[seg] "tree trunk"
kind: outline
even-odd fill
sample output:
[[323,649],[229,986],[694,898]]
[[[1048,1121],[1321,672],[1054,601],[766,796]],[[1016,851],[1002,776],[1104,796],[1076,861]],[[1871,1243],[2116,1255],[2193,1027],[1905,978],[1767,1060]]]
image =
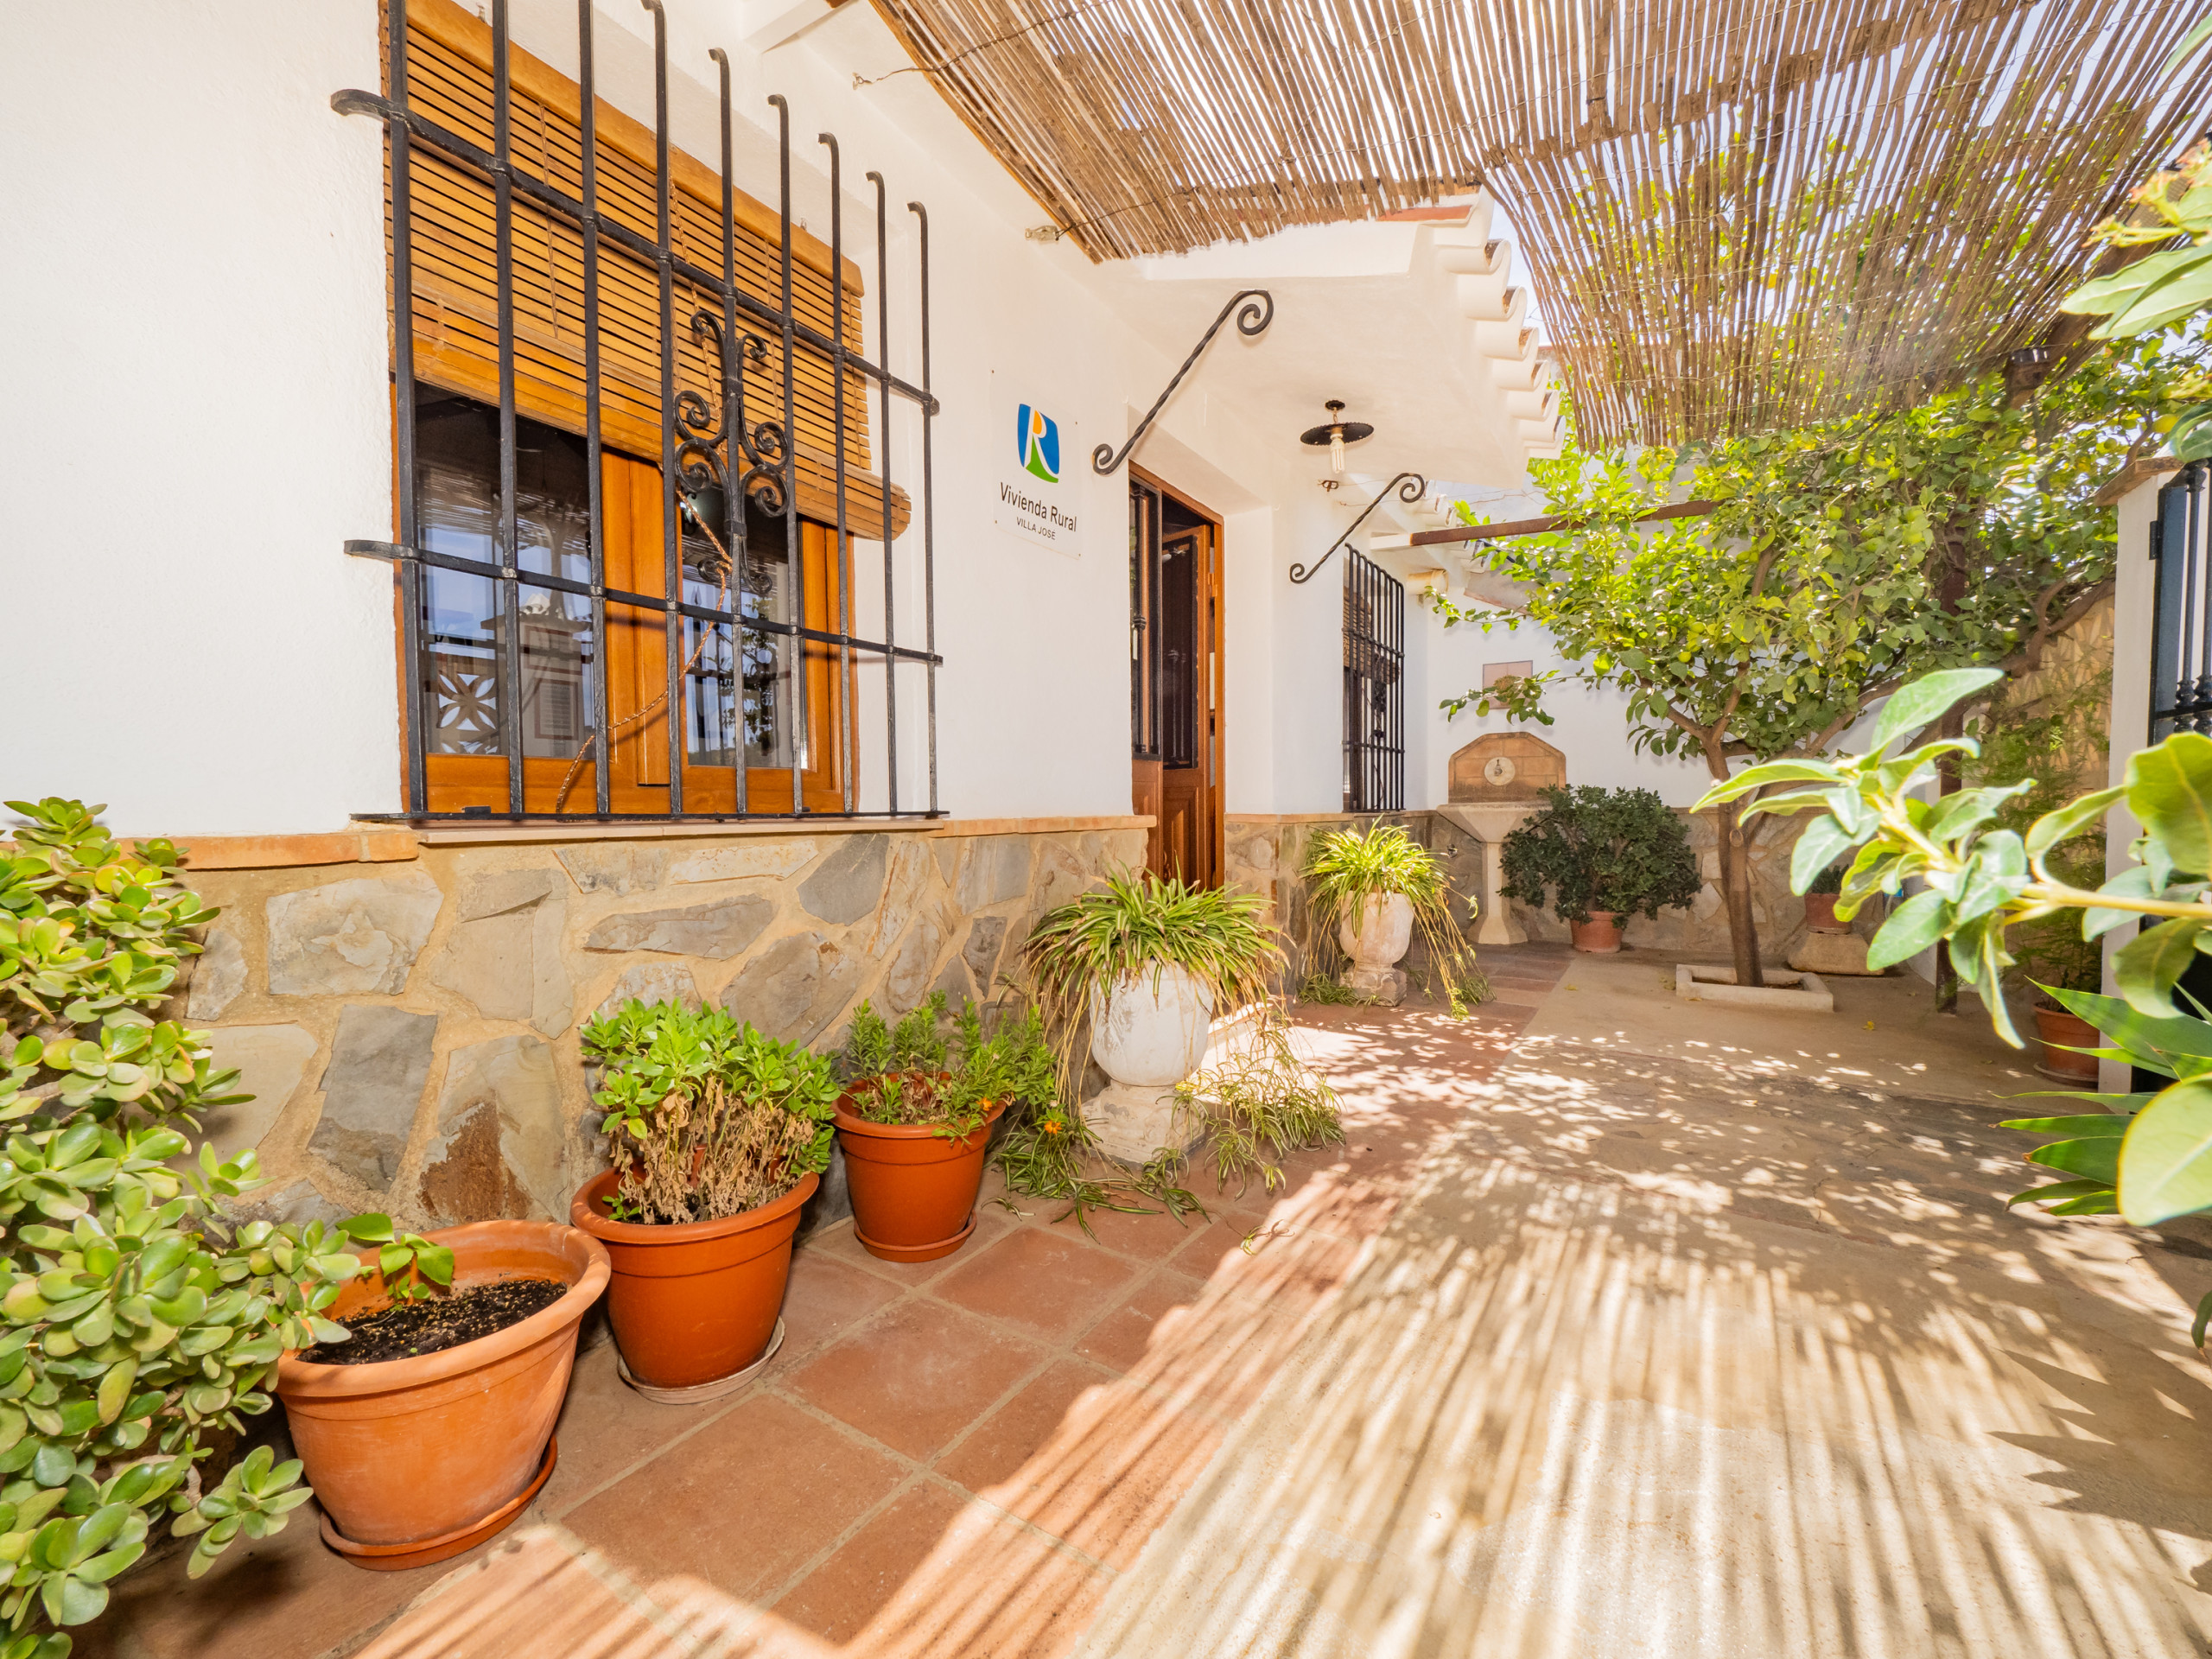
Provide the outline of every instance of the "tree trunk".
[[1741,819],[1740,801],[1732,800],[1718,808],[1719,818],[1718,840],[1736,982],[1740,986],[1756,987],[1764,985],[1752,905],[1750,847]]

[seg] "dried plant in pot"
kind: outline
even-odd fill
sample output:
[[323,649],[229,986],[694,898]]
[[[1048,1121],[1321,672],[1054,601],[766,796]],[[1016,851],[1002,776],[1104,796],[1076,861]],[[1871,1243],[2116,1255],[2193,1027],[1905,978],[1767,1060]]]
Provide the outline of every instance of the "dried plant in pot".
[[1548,903],[1571,927],[1578,951],[1618,951],[1627,917],[1639,912],[1655,919],[1662,908],[1687,906],[1695,900],[1704,884],[1682,821],[1650,790],[1613,790],[1586,785],[1545,790],[1547,806],[1508,835],[1502,844],[1503,895],[1541,906]]
[[1033,1014],[986,1038],[981,1011],[966,1003],[947,1033],[946,998],[937,992],[891,1027],[865,1001],[857,1011],[838,1068],[847,1080],[836,1117],[853,1205],[855,1235],[864,1248],[880,1259],[904,1262],[933,1261],[957,1250],[970,1235],[992,1126],[1010,1104],[1025,1098],[1052,1099],[1053,1071],[1039,1021]]
[[773,1350],[800,1209],[815,1191],[830,1155],[836,1087],[828,1059],[765,1036],[716,1007],[696,1012],[669,1001],[648,1007],[634,1000],[585,1027],[583,1046],[604,1068],[594,1099],[604,1109],[611,1168],[586,1185],[572,1203],[572,1219],[607,1247],[613,1267],[607,1306],[626,1380],[653,1398],[702,1402],[741,1385]]

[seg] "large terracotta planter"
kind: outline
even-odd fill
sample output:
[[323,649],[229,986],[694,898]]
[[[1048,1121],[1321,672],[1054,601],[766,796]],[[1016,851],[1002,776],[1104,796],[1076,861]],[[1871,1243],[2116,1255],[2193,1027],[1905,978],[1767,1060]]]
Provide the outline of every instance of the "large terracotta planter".
[[854,1115],[847,1109],[850,1095],[840,1102],[836,1118],[853,1208],[855,1236],[865,1249],[881,1260],[912,1262],[937,1260],[958,1249],[973,1230],[975,1204],[981,1185],[990,1128],[1004,1108],[994,1103],[983,1122],[963,1138],[950,1139],[928,1126],[880,1124]]
[[2038,1006],[2033,1011],[2044,1057],[2038,1069],[2056,1079],[2095,1085],[2099,1079],[2099,1061],[2089,1054],[2069,1052],[2073,1048],[2096,1048],[2103,1046],[2103,1039],[2093,1025],[2067,1009]]
[[712,1397],[712,1385],[732,1382],[765,1357],[777,1330],[801,1207],[817,1188],[819,1178],[809,1173],[785,1197],[739,1216],[705,1222],[658,1226],[612,1220],[608,1206],[619,1177],[609,1170],[588,1185],[572,1202],[572,1221],[605,1245],[612,1262],[607,1313],[628,1377],[649,1391],[699,1390],[686,1396],[698,1401]]
[[1573,946],[1576,951],[1596,954],[1618,953],[1621,947],[1623,922],[1618,912],[1593,909],[1586,920],[1569,920]]
[[[551,1222],[494,1221],[443,1230],[429,1236],[454,1251],[456,1288],[514,1278],[553,1279],[569,1286],[555,1305],[490,1336],[424,1357],[353,1365],[308,1363],[294,1351],[281,1359],[276,1386],[309,1484],[323,1510],[325,1541],[360,1566],[388,1570],[428,1565],[471,1548],[513,1521],[550,1474],[556,1455],[551,1436],[570,1377],[578,1323],[609,1281],[608,1253],[589,1235]],[[346,1286],[329,1312],[337,1321],[374,1310],[390,1299],[372,1277]]]
[[1806,924],[1808,930],[1815,932],[1839,933],[1851,931],[1849,925],[1840,921],[1834,913],[1838,895],[1834,893],[1807,893],[1803,899]]

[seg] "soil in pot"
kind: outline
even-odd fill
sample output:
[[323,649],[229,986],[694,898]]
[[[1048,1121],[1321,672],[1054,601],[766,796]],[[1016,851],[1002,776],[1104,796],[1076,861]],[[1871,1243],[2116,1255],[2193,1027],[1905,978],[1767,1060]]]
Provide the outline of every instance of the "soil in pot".
[[992,1103],[981,1122],[963,1135],[948,1135],[942,1122],[875,1122],[853,1109],[860,1103],[850,1091],[839,1103],[836,1119],[852,1202],[855,1236],[869,1254],[884,1260],[916,1262],[938,1259],[958,1249],[973,1230],[975,1201],[980,1188],[991,1128],[1003,1108]]
[[762,1357],[772,1338],[783,1301],[801,1209],[819,1185],[819,1177],[810,1173],[780,1198],[736,1216],[684,1224],[638,1224],[614,1220],[609,1211],[620,1177],[610,1169],[588,1184],[572,1201],[572,1221],[606,1245],[612,1262],[607,1313],[626,1368],[637,1382],[660,1390],[699,1389],[743,1373]]
[[435,1353],[491,1335],[557,1303],[569,1289],[565,1283],[544,1279],[514,1279],[467,1287],[459,1291],[396,1304],[347,1321],[348,1341],[318,1344],[300,1356],[310,1363],[361,1364]]

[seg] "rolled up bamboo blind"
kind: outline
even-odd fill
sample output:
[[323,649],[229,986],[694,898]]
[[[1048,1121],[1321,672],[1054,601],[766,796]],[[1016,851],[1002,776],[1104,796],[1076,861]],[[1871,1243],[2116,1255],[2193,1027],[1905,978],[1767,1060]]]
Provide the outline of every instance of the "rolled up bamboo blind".
[[[418,144],[411,160],[413,321],[417,378],[493,404],[499,400],[498,283],[493,192],[489,180]],[[519,413],[575,433],[585,430],[584,261],[580,229],[515,193],[512,217],[516,403]],[[660,298],[656,269],[601,238],[598,283],[601,435],[606,446],[658,462],[663,453]],[[490,27],[447,0],[409,0],[410,108],[488,151],[494,143]],[[573,197],[582,198],[581,88],[518,47],[510,48],[511,151],[517,167]],[[794,349],[794,429],[799,512],[824,524],[836,522],[835,375],[824,357],[801,346]],[[658,220],[653,133],[601,99],[596,100],[597,200],[601,217],[652,240]],[[834,329],[833,293],[843,308],[846,342],[857,353],[862,345],[861,280],[851,260],[833,283],[830,250],[794,227],[792,316],[827,335]],[[709,271],[721,268],[721,178],[691,157],[671,149],[671,245],[679,257]],[[883,536],[883,481],[870,470],[870,385],[861,375],[848,374],[844,395],[847,525],[857,537]],[[736,277],[741,289],[774,308],[781,302],[780,218],[750,196],[733,190]],[[692,332],[695,311],[721,318],[721,299],[677,277],[675,287],[676,386],[702,395],[719,416],[721,369],[714,337]],[[744,364],[744,420],[782,420],[782,345],[772,330],[756,329],[768,344],[766,361]],[[892,491],[892,534],[903,531],[909,515],[906,493]]]

